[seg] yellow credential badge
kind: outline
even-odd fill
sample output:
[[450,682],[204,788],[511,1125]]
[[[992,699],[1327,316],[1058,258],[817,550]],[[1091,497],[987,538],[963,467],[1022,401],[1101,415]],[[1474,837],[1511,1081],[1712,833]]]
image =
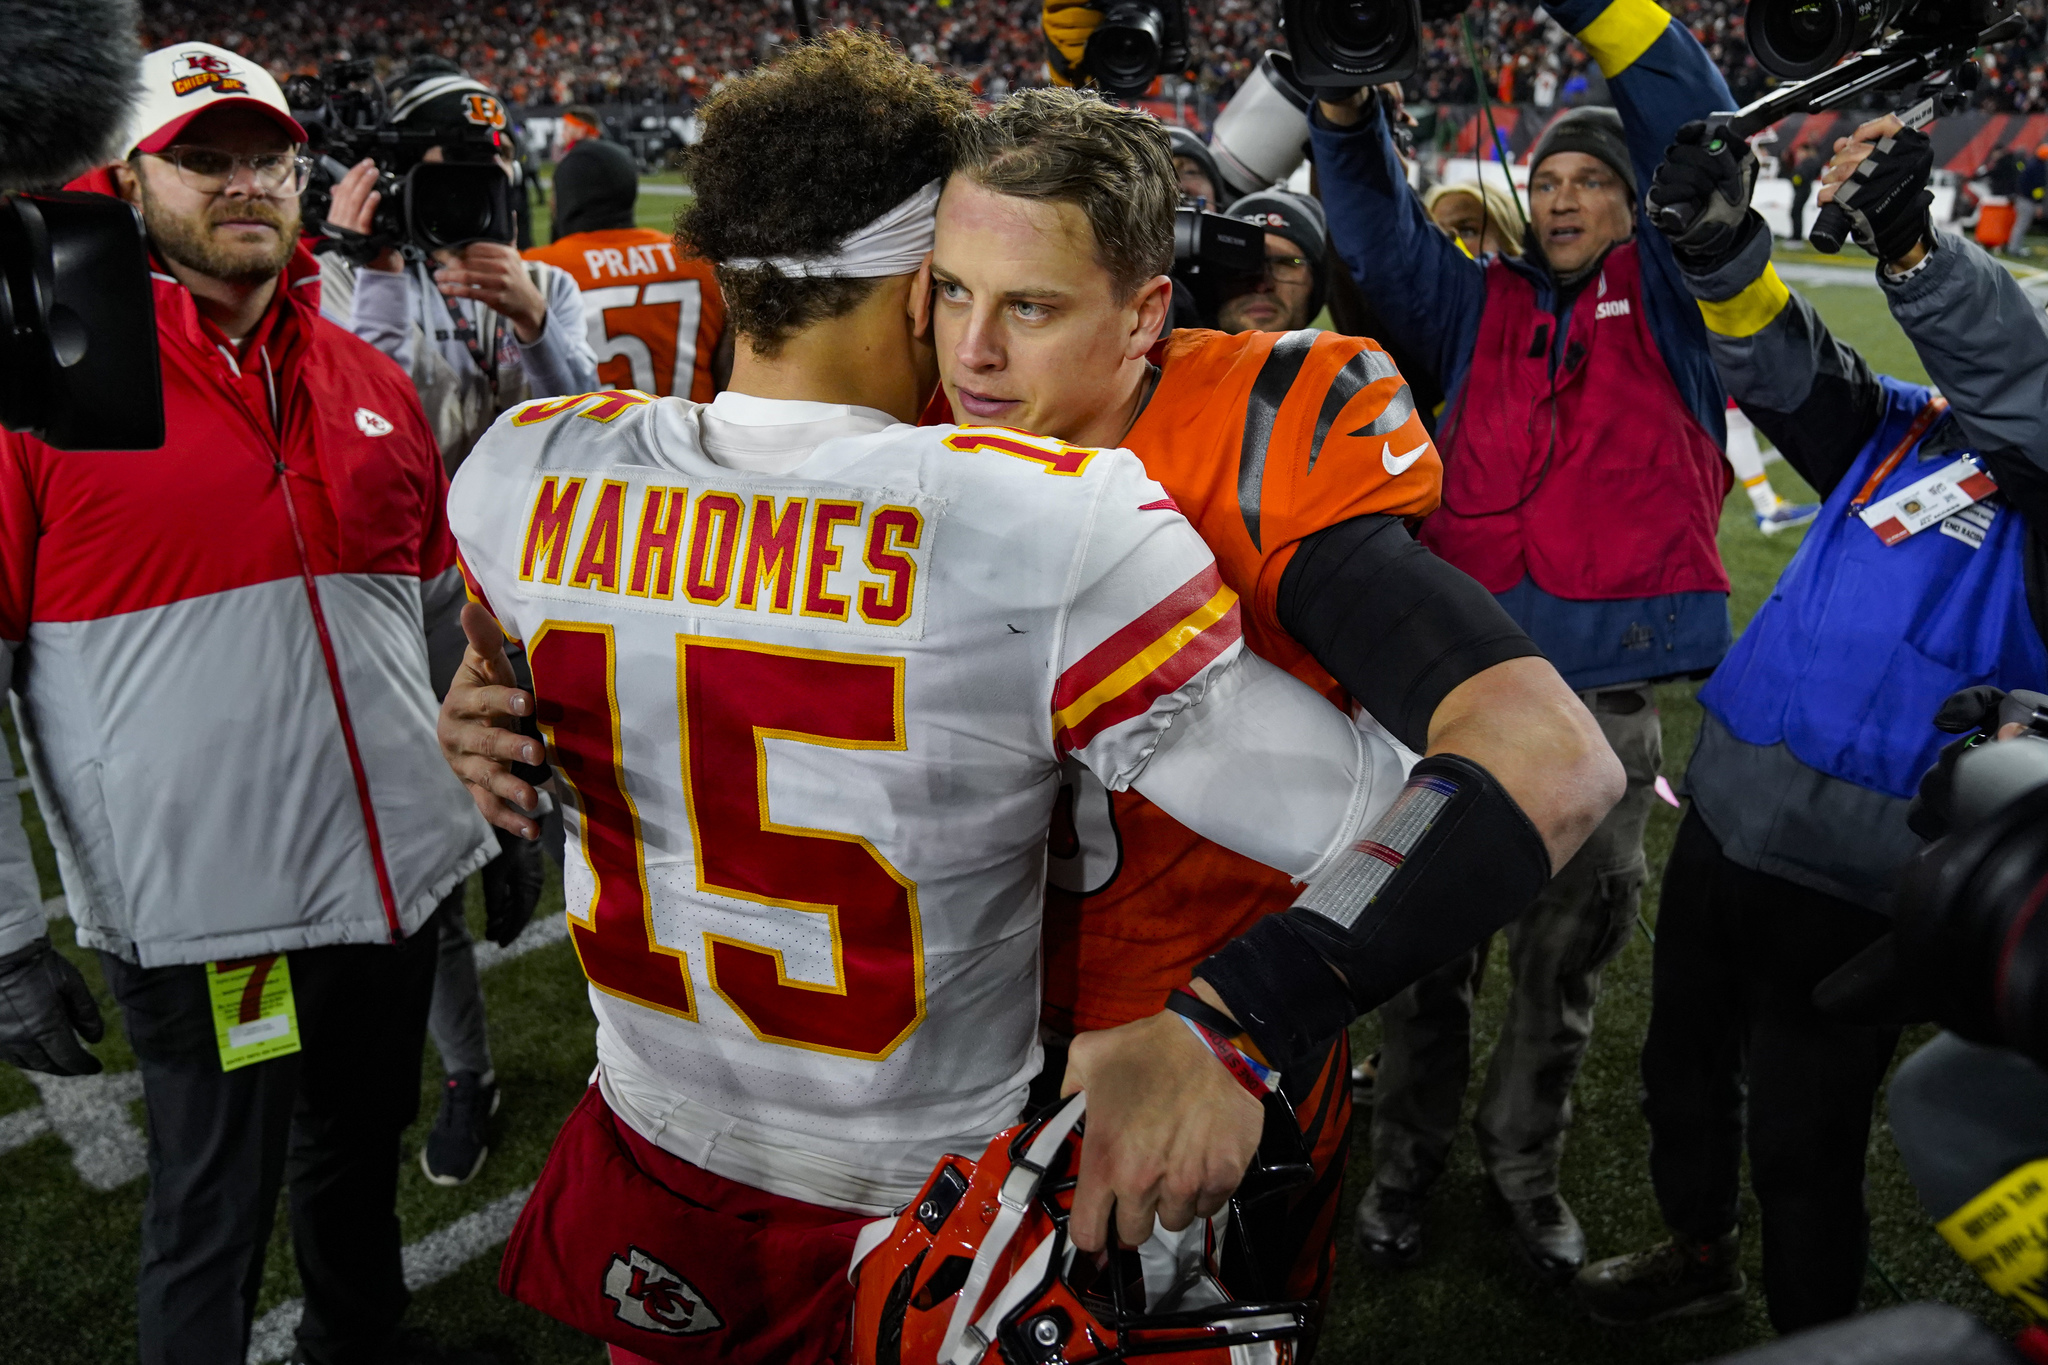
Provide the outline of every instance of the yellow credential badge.
[[209,996],[223,1072],[298,1052],[301,1045],[288,961],[283,953],[206,963]]
[[2048,1321],[2048,1160],[2036,1160],[2005,1175],[1937,1225],[1939,1232],[1983,1280],[2034,1322]]

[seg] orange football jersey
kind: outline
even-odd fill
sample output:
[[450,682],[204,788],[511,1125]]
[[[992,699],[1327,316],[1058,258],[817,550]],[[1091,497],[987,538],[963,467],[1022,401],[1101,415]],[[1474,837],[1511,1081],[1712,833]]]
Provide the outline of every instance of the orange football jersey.
[[582,290],[590,341],[597,358],[600,385],[709,402],[715,394],[711,363],[725,327],[725,306],[710,263],[687,253],[661,231],[638,227],[580,232],[523,253],[529,259],[544,261],[570,272]]
[[[1276,606],[1280,580],[1300,540],[1344,520],[1375,513],[1418,519],[1438,505],[1442,464],[1391,357],[1369,340],[1313,331],[1235,334],[1180,329],[1152,352],[1162,377],[1124,442],[1199,531],[1245,606],[1245,636],[1254,651],[1341,701],[1341,689],[1281,627]],[[1206,957],[1264,915],[1288,908],[1296,892],[1287,876],[1201,838],[1133,791],[1112,794],[1083,777],[1063,799],[1055,824],[1045,926],[1045,1023],[1062,1033],[1114,1026],[1156,1012]]]

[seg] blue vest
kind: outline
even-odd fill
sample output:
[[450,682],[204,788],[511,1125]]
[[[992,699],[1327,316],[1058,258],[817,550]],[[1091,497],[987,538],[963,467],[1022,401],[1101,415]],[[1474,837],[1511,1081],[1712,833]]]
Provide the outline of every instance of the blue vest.
[[[1880,426],[1832,492],[1770,597],[1699,695],[1699,702],[1739,739],[1763,747],[1783,742],[1801,762],[1828,776],[1901,798],[1910,797],[1947,737],[1930,722],[1947,695],[1971,684],[2040,688],[2048,681],[2048,655],[2029,611],[2025,587],[2027,527],[2013,507],[1995,499],[1995,516],[1978,549],[1933,527],[1888,548],[1848,506],[1930,397],[1931,389],[1881,376],[1887,402]],[[1870,501],[1876,502],[1933,473],[1961,452],[1922,462],[1914,451],[1885,479]]]

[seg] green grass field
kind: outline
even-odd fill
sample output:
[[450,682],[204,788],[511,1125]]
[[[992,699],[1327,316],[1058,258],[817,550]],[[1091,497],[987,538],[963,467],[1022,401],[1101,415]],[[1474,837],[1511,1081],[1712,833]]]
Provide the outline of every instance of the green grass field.
[[[1585,1320],[1562,1293],[1537,1287],[1519,1268],[1465,1137],[1431,1200],[1425,1257],[1418,1268],[1397,1275],[1366,1270],[1342,1251],[1339,1296],[1320,1359],[1381,1365],[1501,1365],[1542,1362],[1684,1362],[1710,1357],[1769,1336],[1759,1295],[1744,1313],[1635,1333],[1604,1331]],[[90,1365],[134,1359],[132,1278],[144,1182],[137,1177],[103,1192],[85,1185],[61,1130],[0,1151],[0,1362]],[[592,1023],[571,949],[558,942],[484,972],[497,1065],[506,1096],[492,1156],[478,1180],[450,1191],[426,1182],[415,1161],[435,1107],[438,1067],[429,1050],[420,1120],[405,1140],[400,1213],[408,1244],[457,1224],[500,1217],[537,1173],[550,1141],[593,1067]],[[1594,1042],[1576,1093],[1577,1120],[1564,1164],[1563,1190],[1584,1221],[1595,1256],[1630,1250],[1661,1235],[1645,1169],[1646,1132],[1637,1111],[1636,1054],[1648,1015],[1650,945],[1638,935],[1608,970]],[[1864,1301],[1878,1307],[1897,1295],[1957,1302],[2004,1326],[2007,1312],[1959,1263],[1922,1218],[1882,1125],[1870,1146],[1875,1261]],[[509,1365],[596,1364],[597,1345],[497,1295],[495,1246],[417,1293],[413,1320],[446,1340],[485,1349]],[[1925,378],[1874,288],[1847,283],[1805,287],[1833,328],[1860,347],[1878,369]],[[1753,615],[1796,547],[1796,534],[1768,541],[1756,532],[1739,489],[1724,510],[1720,541],[1734,584],[1737,628]],[[1699,720],[1691,683],[1661,688],[1667,773],[1678,781]],[[294,1297],[298,1290],[281,1211],[259,1314]],[[1660,805],[1652,817],[1646,919],[1655,925],[1657,880],[1677,824],[1677,812]],[[0,1066],[0,1134],[43,1100],[20,1072]],[[1497,960],[1479,1006],[1478,1037],[1490,1041],[1502,1013],[1507,972]],[[134,1066],[104,993],[111,1027],[100,1054],[114,1073]],[[31,803],[25,797],[47,896],[61,891]],[[99,987],[97,961],[72,947],[69,923],[56,922],[53,935]],[[1770,469],[1780,493],[1801,501],[1812,496],[1782,463]],[[663,226],[678,201],[643,197],[642,220]],[[140,1103],[128,1103],[129,1143],[139,1141]],[[542,915],[561,913],[560,885],[552,883]],[[1359,1026],[1358,1049],[1371,1050],[1375,1025]],[[1362,1161],[1351,1173],[1355,1188],[1370,1174]]]

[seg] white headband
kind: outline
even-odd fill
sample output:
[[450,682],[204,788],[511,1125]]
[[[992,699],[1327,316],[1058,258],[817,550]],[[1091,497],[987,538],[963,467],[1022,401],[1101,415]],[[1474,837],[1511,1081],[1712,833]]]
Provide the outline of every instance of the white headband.
[[786,277],[879,278],[914,273],[934,246],[937,204],[942,184],[936,179],[843,240],[834,252],[819,255],[728,259],[721,263],[726,269],[749,270],[771,265]]

